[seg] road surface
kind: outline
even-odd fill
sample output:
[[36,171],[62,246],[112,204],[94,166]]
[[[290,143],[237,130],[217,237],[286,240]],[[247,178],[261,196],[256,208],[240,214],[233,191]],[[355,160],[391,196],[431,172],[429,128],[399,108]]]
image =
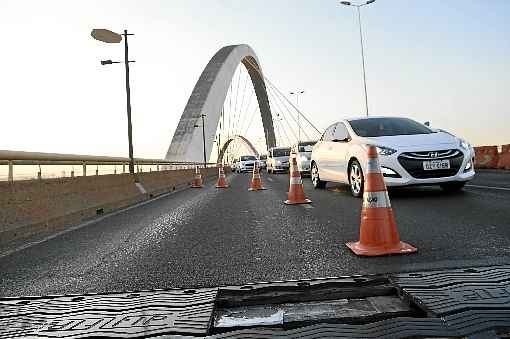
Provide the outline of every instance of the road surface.
[[451,267],[467,267],[510,262],[510,172],[483,171],[461,193],[447,194],[437,187],[406,188],[389,191],[401,239],[418,247],[418,254],[370,258],[356,257],[343,243],[358,239],[361,200],[351,197],[345,186],[331,185],[325,190],[313,190],[309,178],[304,178],[305,192],[314,202],[309,206],[288,206],[283,204],[288,186],[288,175],[262,175],[267,191],[247,192],[251,174],[234,174],[227,176],[232,188],[216,189],[211,181],[204,189],[187,189],[111,216],[7,255],[0,256],[0,296],[38,295],[135,290],[178,287],[199,287],[238,284],[250,282],[417,270]]

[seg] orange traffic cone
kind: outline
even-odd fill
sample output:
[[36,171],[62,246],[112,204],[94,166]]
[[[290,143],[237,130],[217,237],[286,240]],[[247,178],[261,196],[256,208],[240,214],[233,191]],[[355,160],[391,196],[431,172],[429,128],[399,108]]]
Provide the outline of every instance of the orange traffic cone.
[[265,190],[266,188],[265,189],[262,185],[260,174],[258,167],[258,163],[256,161],[254,165],[253,171],[252,182],[251,180],[249,191]]
[[198,166],[196,166],[196,170],[194,179],[192,182],[191,187],[194,188],[202,188],[203,186],[202,177]]
[[404,242],[400,241],[400,239],[383,176],[382,175],[376,147],[369,144],[368,151],[367,172],[365,176],[365,180],[360,230],[360,240],[357,242],[350,242],[346,244],[355,254],[365,256],[377,256],[391,254],[404,254],[417,252],[416,248]]
[[218,170],[218,178],[216,186],[216,188],[228,188],[229,186],[226,181],[225,175],[224,172],[223,167],[220,163]]
[[288,195],[288,199],[284,203],[289,205],[294,204],[307,204],[313,202],[305,197],[303,185],[295,156],[293,156],[291,161],[290,172],[289,170],[290,176],[290,185]]

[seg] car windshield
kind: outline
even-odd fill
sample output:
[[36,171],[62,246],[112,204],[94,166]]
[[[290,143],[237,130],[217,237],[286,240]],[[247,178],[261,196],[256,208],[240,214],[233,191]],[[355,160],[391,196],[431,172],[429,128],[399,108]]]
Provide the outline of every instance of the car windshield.
[[349,120],[349,122],[352,128],[357,135],[363,137],[374,137],[391,136],[404,135],[427,134],[433,133],[433,131],[424,125],[407,118],[370,118],[366,119]]
[[290,155],[290,148],[280,148],[278,149],[274,149],[273,152],[273,157],[285,157]]
[[251,156],[250,155],[246,156],[241,156],[240,160],[243,161],[252,161],[257,160],[255,156]]
[[299,148],[299,152],[312,152],[313,146],[317,143],[314,141],[312,142],[308,142],[300,143],[298,144]]

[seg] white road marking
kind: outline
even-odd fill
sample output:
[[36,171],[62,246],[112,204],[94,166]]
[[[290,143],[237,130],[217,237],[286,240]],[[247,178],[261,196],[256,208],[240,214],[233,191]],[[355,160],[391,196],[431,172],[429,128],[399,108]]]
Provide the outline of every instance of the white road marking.
[[267,176],[267,180],[271,181],[272,183],[273,179],[269,177],[268,177]]
[[481,185],[476,185],[468,184],[470,185],[465,185],[465,187],[481,188],[490,189],[499,190],[510,191],[510,188],[504,187],[485,186]]

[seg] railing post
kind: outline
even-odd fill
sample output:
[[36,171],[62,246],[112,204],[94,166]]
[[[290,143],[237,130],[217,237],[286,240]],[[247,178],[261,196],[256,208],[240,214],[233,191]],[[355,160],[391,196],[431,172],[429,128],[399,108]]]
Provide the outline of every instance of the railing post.
[[160,169],[160,168],[158,163],[156,168],[159,173]]
[[86,166],[86,162],[84,161],[82,165],[83,167],[83,171],[82,169],[83,174],[81,174],[85,177],[87,175]]
[[114,170],[114,174],[117,174],[117,169],[115,164]]
[[99,175],[98,166],[99,165],[96,165],[96,169],[95,174],[97,177]]
[[39,170],[37,176],[38,174],[38,179],[41,180],[42,178],[42,170],[40,164],[38,164],[38,166]]
[[13,163],[12,161],[8,161],[8,180],[9,182],[13,182]]
[[125,164],[122,164],[122,172],[124,175],[125,171]]
[[74,166],[71,171],[71,178],[74,178],[74,174],[75,174],[74,170]]

